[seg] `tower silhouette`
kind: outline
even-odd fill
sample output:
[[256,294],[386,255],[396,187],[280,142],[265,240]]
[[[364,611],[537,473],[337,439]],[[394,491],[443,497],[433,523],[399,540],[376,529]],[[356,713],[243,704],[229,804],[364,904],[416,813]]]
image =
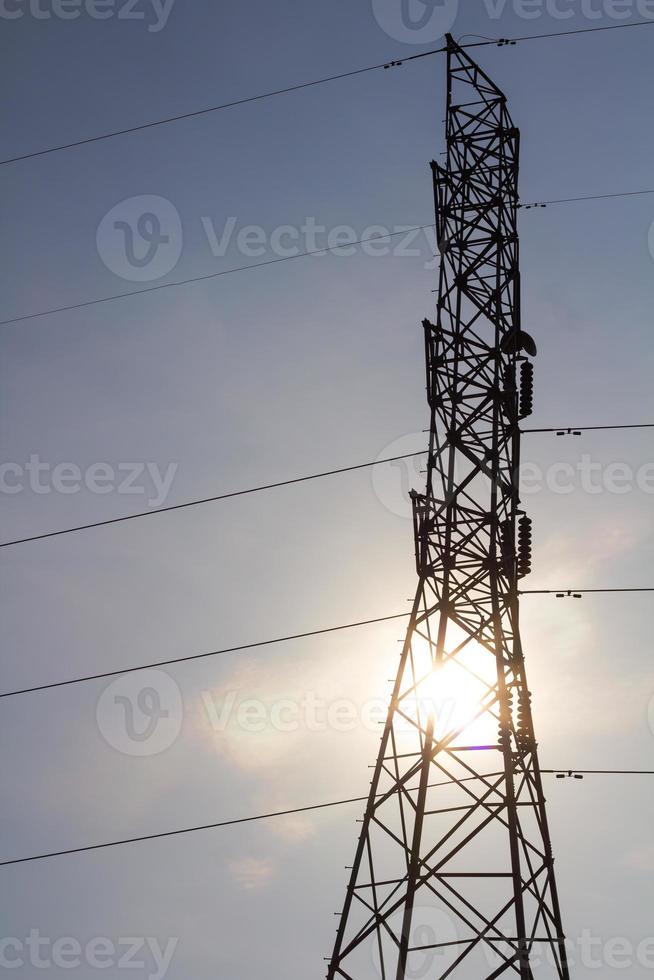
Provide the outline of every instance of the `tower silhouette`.
[[436,313],[424,322],[428,397],[431,421],[426,493],[412,493],[418,584],[327,979],[392,980],[453,977],[474,980],[504,976],[569,978],[519,624],[519,580],[531,569],[531,523],[519,506],[520,421],[532,411],[534,341],[521,329],[518,218],[519,133],[511,120],[503,93],[448,34],[447,43],[447,166],[432,163],[441,265]]

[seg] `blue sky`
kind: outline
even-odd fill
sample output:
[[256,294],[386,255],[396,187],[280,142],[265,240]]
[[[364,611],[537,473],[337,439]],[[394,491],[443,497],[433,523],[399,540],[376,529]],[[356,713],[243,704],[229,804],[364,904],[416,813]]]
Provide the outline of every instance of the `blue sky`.
[[[175,466],[167,504],[393,454],[394,446],[420,449],[427,420],[420,322],[431,310],[435,280],[428,239],[418,239],[419,254],[320,256],[3,326],[1,402],[2,460],[23,467],[32,455],[54,466]],[[223,257],[213,255],[205,229],[261,227],[267,242],[281,224],[393,228],[430,223],[433,209],[428,162],[443,149],[444,63],[433,58],[3,167],[3,320],[141,287],[107,268],[95,240],[104,215],[125,200],[144,195],[165,198],[181,217],[180,259],[162,283],[256,262],[232,243]],[[397,469],[350,475],[2,551],[4,690],[403,611],[414,590],[413,543],[402,494],[421,474]],[[2,702],[3,854],[6,858],[366,793],[377,737],[371,726],[296,732],[215,730],[206,704],[255,698],[263,702],[350,699],[358,707],[387,693],[402,625],[388,625],[170,668],[182,705],[179,734],[164,752],[133,756],[116,749],[101,720],[102,682]],[[307,816],[1,869],[5,937],[93,938],[178,940],[166,976],[174,980],[321,976],[355,843],[357,806]],[[367,0],[230,4],[177,0],[160,31],[155,20],[38,18],[28,9],[6,24],[2,159],[439,46],[398,35],[398,5]],[[654,195],[521,213],[525,326],[538,340],[534,426],[652,422],[654,260],[647,243],[654,216]],[[479,50],[479,61],[505,91],[523,135],[522,198],[529,201],[652,187],[651,95],[653,27]],[[648,597],[621,596],[564,603],[533,597],[523,603],[524,641],[544,766],[652,769],[654,673]],[[653,462],[651,436],[645,432],[586,435],[582,440],[526,436],[523,456],[543,472],[544,486],[524,499],[535,522],[534,588],[653,585],[652,502],[642,469]],[[635,949],[651,936],[653,783],[645,779],[596,779],[547,785],[566,931],[576,941],[588,932],[603,945],[624,937]],[[646,4],[595,2],[525,6],[515,3],[442,8],[455,35],[513,36],[613,24],[620,13],[654,19]],[[2,540],[143,510],[148,494],[35,492],[3,494]],[[601,466],[602,492],[587,493],[576,475],[570,493],[553,492],[552,464],[576,466],[584,453]],[[607,490],[607,469],[618,462],[630,466],[634,485],[625,494]],[[87,961],[75,971],[52,966],[47,975],[95,976]],[[631,954],[628,976],[646,976],[642,950]],[[44,976],[25,956],[14,977]],[[123,976],[115,956],[104,977]],[[134,977],[156,974],[149,959]]]

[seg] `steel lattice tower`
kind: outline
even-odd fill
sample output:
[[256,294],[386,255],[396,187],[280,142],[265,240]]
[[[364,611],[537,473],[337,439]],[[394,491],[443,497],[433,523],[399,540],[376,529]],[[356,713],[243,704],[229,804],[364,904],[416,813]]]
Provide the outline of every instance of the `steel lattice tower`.
[[530,524],[519,508],[520,419],[530,413],[534,342],[521,330],[518,213],[519,134],[507,110],[505,95],[448,35],[446,168],[432,163],[441,259],[436,322],[424,321],[431,430],[426,494],[413,494],[418,585],[328,975],[329,980],[356,980],[453,977],[477,980],[508,975],[527,978],[569,976],[519,628],[519,578],[530,570]]

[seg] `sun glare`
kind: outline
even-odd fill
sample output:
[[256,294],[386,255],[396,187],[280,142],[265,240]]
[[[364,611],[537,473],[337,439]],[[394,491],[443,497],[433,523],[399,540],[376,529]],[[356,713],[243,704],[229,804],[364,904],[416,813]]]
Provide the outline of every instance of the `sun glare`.
[[484,690],[464,669],[455,663],[449,662],[442,666],[434,668],[418,686],[417,691],[419,706],[425,717],[433,713],[435,737],[441,738],[449,732],[467,727],[475,718],[480,709],[480,698]]
[[414,705],[411,715],[423,726],[430,715],[434,715],[434,737],[440,740],[452,733],[465,730],[467,739],[476,741],[482,738],[482,730],[488,727],[489,715],[481,709],[488,704],[488,690],[494,683],[495,665],[493,656],[476,641],[464,642],[458,649],[455,642],[449,644],[442,665],[432,665],[433,649],[425,642],[418,641],[413,648],[413,662],[417,684],[413,695]]

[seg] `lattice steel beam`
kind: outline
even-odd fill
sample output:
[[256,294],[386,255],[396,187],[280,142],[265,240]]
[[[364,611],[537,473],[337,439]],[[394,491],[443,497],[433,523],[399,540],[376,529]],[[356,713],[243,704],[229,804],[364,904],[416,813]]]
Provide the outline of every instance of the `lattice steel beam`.
[[413,495],[418,586],[329,970],[328,980],[402,980],[419,977],[493,978],[503,976],[569,978],[519,626],[518,580],[530,569],[529,526],[519,501],[520,418],[531,410],[533,340],[521,329],[518,218],[519,133],[509,115],[504,94],[452,39],[448,37],[447,166],[432,164],[441,259],[436,322],[424,321],[431,431],[426,493]]

